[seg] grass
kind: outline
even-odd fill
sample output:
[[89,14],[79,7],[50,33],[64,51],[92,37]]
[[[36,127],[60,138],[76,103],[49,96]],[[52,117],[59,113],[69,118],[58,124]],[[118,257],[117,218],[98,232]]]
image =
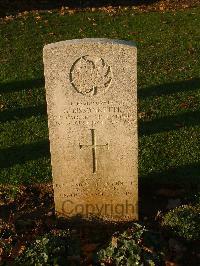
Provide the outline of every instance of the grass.
[[42,56],[42,49],[45,44],[67,39],[91,37],[101,37],[123,39],[136,41],[138,48],[138,74],[139,130],[139,175],[141,182],[154,183],[162,183],[195,184],[200,181],[200,95],[199,60],[200,55],[199,36],[200,22],[199,18],[200,8],[190,10],[160,13],[149,13],[143,14],[126,11],[116,14],[109,14],[98,11],[94,12],[83,12],[61,15],[56,12],[51,13],[45,12],[28,14],[14,19],[0,22],[0,56],[1,60],[0,69],[0,110],[0,145],[1,149],[0,154],[0,183],[7,184],[30,184],[51,181],[51,172],[44,84]]

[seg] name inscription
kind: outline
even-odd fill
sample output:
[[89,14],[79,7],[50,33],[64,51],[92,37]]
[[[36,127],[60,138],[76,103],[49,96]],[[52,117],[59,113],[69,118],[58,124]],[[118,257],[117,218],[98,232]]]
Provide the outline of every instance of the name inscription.
[[61,119],[65,118],[67,125],[89,125],[87,126],[98,124],[100,123],[103,124],[107,121],[113,124],[121,122],[125,124],[129,124],[134,122],[136,120],[135,115],[136,110],[134,106],[129,105],[124,101],[93,101],[91,102],[87,101],[82,102],[71,102],[60,117]]

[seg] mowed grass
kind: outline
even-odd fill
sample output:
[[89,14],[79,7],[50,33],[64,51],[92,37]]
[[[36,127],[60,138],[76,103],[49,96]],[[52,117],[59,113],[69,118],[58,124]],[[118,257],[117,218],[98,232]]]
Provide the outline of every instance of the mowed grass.
[[48,182],[52,180],[51,171],[46,108],[42,56],[42,49],[45,44],[68,39],[91,37],[112,38],[136,41],[138,49],[138,105],[139,127],[139,177],[141,183],[161,184],[170,183],[196,185],[200,180],[200,80],[199,76],[200,66],[200,22],[199,18],[200,8],[190,10],[173,12],[137,14],[129,11],[125,11],[118,14],[111,14],[100,12],[83,12],[61,15],[57,12],[50,13],[46,12],[25,15],[10,21],[1,22],[0,47],[0,77],[1,81],[0,90],[0,117],[1,121],[0,128],[0,145],[1,149],[0,158],[0,183],[7,184],[30,184],[42,182]]

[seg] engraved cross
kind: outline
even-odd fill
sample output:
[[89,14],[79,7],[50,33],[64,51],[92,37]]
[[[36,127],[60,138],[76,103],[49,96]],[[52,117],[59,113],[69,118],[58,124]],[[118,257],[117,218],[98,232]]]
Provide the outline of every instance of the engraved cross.
[[83,144],[79,144],[80,149],[84,148],[85,147],[89,147],[90,149],[90,146],[92,150],[93,166],[93,173],[95,173],[97,169],[97,165],[96,150],[97,147],[107,147],[108,150],[108,143],[106,144],[96,144],[96,142],[95,129],[90,129],[91,132],[92,144],[84,145]]

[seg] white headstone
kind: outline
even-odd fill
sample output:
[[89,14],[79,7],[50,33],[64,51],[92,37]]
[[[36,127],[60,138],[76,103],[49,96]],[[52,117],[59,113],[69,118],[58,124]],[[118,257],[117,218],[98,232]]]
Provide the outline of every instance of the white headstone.
[[44,46],[44,57],[46,92],[48,111],[49,132],[54,191],[56,213],[61,216],[70,217],[79,215],[86,219],[94,216],[109,221],[130,221],[138,218],[138,144],[137,121],[137,83],[136,78],[137,50],[134,43],[125,41],[104,39],[81,39],[64,41]]

